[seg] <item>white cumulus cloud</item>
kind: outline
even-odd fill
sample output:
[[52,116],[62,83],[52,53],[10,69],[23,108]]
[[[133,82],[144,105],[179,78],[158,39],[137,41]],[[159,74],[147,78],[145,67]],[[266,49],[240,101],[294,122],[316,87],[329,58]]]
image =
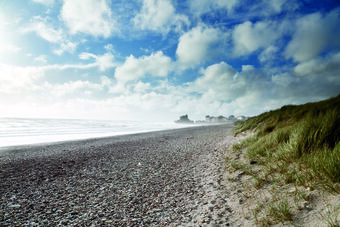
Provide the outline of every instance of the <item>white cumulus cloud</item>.
[[96,55],[92,53],[84,52],[79,55],[80,60],[81,59],[84,60],[95,59],[95,63],[92,64],[97,66],[99,66],[98,67],[100,71],[104,71],[107,69],[112,68],[116,66],[116,64],[114,60],[114,56],[110,53],[106,53],[103,55]]
[[34,32],[43,39],[49,42],[58,46],[58,48],[53,51],[55,54],[60,55],[64,53],[66,51],[72,53],[73,53],[77,46],[77,43],[75,43],[69,40],[64,32],[61,28],[56,28],[52,25],[49,23],[48,18],[44,18],[36,15],[28,25],[27,27],[23,28],[23,33],[30,32]]
[[69,29],[72,34],[82,33],[94,36],[96,37],[101,36],[106,38],[112,35],[112,34],[116,29],[117,24],[116,23],[112,16],[112,12],[109,4],[107,0],[64,0],[61,12],[61,17]]
[[63,31],[60,29],[54,28],[52,25],[48,24],[47,19],[39,16],[36,16],[28,26],[29,27],[23,28],[24,32],[35,32],[42,38],[49,42],[53,43],[57,43],[62,42],[64,38],[63,35]]
[[323,58],[324,57],[317,57],[299,64],[294,68],[294,71],[297,76],[304,76],[314,78],[322,78],[322,80],[327,80],[331,82],[336,84],[340,84],[340,52],[332,54],[330,54]]
[[148,76],[164,77],[168,75],[168,74],[172,69],[172,62],[169,57],[164,55],[162,51],[155,52],[148,56],[143,56],[136,59],[132,54],[125,60],[124,64],[116,68],[115,74],[115,78],[120,82],[124,83],[130,81],[137,80],[143,77]]
[[212,102],[216,101],[221,102],[228,100],[230,101],[249,94],[250,93],[254,94],[264,90],[262,89],[267,86],[271,79],[272,78],[267,77],[264,73],[250,65],[246,65],[242,66],[242,70],[239,72],[231,66],[224,62],[211,65],[201,71],[202,76],[198,77],[194,82],[190,84],[190,89],[196,92],[201,94],[203,99],[207,101]]
[[293,58],[295,61],[300,62],[312,59],[320,54],[328,48],[340,48],[340,29],[339,31],[340,23],[340,10],[335,10],[323,16],[321,13],[315,13],[304,16],[297,21],[296,26],[296,30],[291,41],[289,43],[285,51],[285,56],[288,58]]
[[248,21],[238,25],[234,28],[232,36],[234,45],[234,49],[233,54],[237,57],[247,55],[261,48],[264,48],[273,43],[279,38],[280,38],[281,34],[280,30],[278,30],[278,24],[262,21],[255,23]]
[[224,35],[219,29],[212,28],[202,25],[200,25],[185,33],[179,38],[179,42],[177,47],[176,54],[179,62],[181,66],[185,68],[189,67],[193,67],[208,60],[211,56],[212,50],[218,52],[218,46],[222,40]]
[[269,47],[266,47],[258,57],[261,62],[271,62],[275,60],[276,60],[277,53],[279,50],[279,48],[275,46],[271,45],[267,46]]
[[158,32],[165,34],[169,32],[173,27],[177,32],[181,32],[183,26],[189,26],[190,22],[186,15],[176,14],[175,9],[170,0],[144,0],[143,5],[140,12],[134,17],[133,21],[136,27],[142,30],[150,30]]
[[190,0],[189,3],[190,8],[193,13],[198,16],[199,16],[206,13],[213,12],[216,10],[221,10],[219,9],[225,10],[230,13],[240,2],[239,0],[213,0],[215,1],[207,0]]
[[102,90],[103,88],[111,86],[112,82],[107,76],[102,76],[99,83],[87,81],[88,80],[81,80],[71,81],[60,84],[54,84],[46,83],[44,84],[44,88],[48,90],[53,96],[59,97],[67,95],[80,95],[78,94],[85,95],[91,95]]

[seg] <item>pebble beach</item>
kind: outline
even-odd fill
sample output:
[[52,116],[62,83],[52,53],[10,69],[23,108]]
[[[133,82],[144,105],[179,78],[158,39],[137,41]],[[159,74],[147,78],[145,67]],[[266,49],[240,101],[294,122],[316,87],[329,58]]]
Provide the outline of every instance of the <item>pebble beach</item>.
[[58,143],[26,146],[0,150],[0,226],[198,226],[202,225],[229,226],[228,219],[232,212],[231,208],[227,205],[223,175],[223,157],[235,138],[232,135],[232,124],[203,126],[115,137]]

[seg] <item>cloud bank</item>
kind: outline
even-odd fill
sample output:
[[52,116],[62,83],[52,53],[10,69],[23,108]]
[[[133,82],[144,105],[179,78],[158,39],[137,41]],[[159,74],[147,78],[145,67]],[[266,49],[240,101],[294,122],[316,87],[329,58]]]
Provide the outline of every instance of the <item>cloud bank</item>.
[[0,9],[0,63],[0,116],[21,116],[87,118],[175,120],[179,115],[187,113],[194,119],[202,119],[206,114],[217,115],[254,115],[287,104],[298,104],[322,99],[337,95],[340,90],[340,8],[335,4],[312,1],[285,0],[246,2],[236,0],[226,1],[190,0],[186,1],[156,0],[111,1],[105,0],[65,0],[61,1],[45,0],[32,0],[23,3],[21,14],[17,11],[18,5],[13,1],[8,3],[11,7]]

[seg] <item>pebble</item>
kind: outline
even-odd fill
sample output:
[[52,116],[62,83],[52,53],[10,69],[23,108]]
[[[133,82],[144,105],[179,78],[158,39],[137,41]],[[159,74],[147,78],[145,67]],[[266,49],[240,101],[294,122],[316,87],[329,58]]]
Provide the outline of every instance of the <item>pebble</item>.
[[[136,135],[91,141],[75,142],[29,148],[14,152],[0,160],[0,226],[44,225],[49,226],[99,226],[103,225],[116,226],[150,225],[161,226],[172,224],[185,226],[187,222],[195,223],[200,216],[194,218],[193,213],[204,204],[208,212],[201,220],[202,223],[215,223],[215,215],[209,214],[215,211],[216,204],[219,200],[214,199],[208,201],[206,196],[212,194],[218,190],[215,186],[216,181],[205,181],[209,174],[214,174],[208,171],[220,157],[216,155],[221,149],[216,148],[216,144],[225,139],[226,132],[231,133],[230,126],[213,126],[214,130],[209,127],[198,127],[180,130]],[[191,140],[185,139],[189,133]]]
[[19,204],[12,204],[7,207],[11,208],[19,208],[22,206]]

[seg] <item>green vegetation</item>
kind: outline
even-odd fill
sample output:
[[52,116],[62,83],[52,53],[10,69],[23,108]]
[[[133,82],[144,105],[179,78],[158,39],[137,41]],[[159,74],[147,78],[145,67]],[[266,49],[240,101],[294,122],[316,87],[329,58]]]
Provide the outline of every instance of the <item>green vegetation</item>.
[[256,209],[253,209],[252,213],[255,219],[255,222],[257,226],[268,226],[272,224],[280,223],[284,224],[285,223],[291,223],[293,214],[292,215],[292,211],[290,203],[286,200],[282,200],[274,201],[276,200],[272,200],[265,203],[260,203],[258,202],[255,208]]
[[235,150],[245,149],[250,162],[254,162],[263,167],[265,179],[273,179],[278,180],[283,183],[291,183],[308,187],[314,187],[321,186],[326,189],[338,193],[340,192],[340,96],[323,101],[295,106],[291,105],[250,118],[248,120],[236,123],[235,135],[248,130],[255,132],[255,135],[232,147]]
[[339,224],[338,219],[339,221],[338,217],[340,216],[340,204],[336,205],[338,206],[332,207],[327,207],[326,212],[322,214],[320,214],[322,220],[324,220],[326,225],[330,227],[338,227],[340,226],[340,222]]
[[[334,192],[336,197],[340,192],[340,95],[324,101],[294,106],[293,105],[285,106],[277,110],[270,111],[244,121],[236,122],[235,135],[245,132],[251,132],[253,135],[232,146],[232,155],[226,161],[230,167],[229,172],[237,175],[227,178],[235,182],[243,176],[248,191],[242,194],[259,195],[256,199],[257,206],[249,208],[257,226],[266,226],[279,223],[293,225],[295,221],[299,219],[299,211],[311,209],[316,197],[312,197],[314,189],[331,196]],[[326,226],[339,226],[339,207],[334,204],[320,214]],[[250,206],[254,201],[250,199]]]
[[292,214],[291,209],[287,200],[285,200],[276,204],[271,205],[269,209],[269,215],[273,217],[276,220],[283,223],[286,221],[291,221],[292,219]]

